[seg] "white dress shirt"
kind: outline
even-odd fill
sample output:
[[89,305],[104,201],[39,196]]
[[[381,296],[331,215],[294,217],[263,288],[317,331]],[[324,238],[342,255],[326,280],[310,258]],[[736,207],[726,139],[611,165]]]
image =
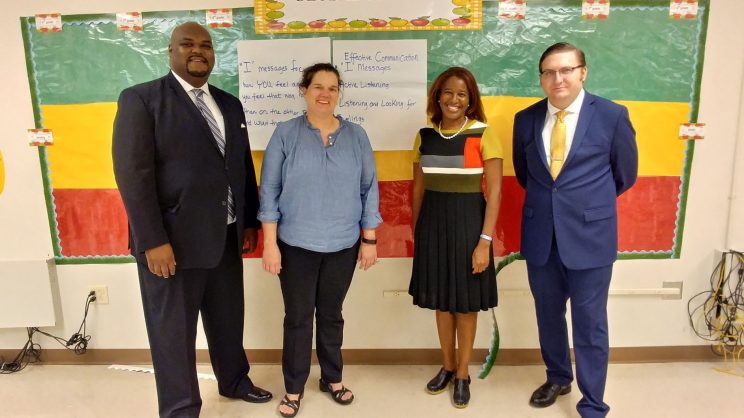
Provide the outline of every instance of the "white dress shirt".
[[[575,133],[580,112],[585,95],[583,88],[576,99],[565,109],[566,113],[564,120],[566,127],[566,133],[565,152],[563,161],[565,162],[569,153]],[[547,162],[549,167],[551,154],[550,150],[552,131],[557,119],[556,113],[561,110],[551,104],[548,99],[546,118],[542,132],[543,143]]]
[[225,125],[223,116],[218,106],[210,93],[207,82],[198,88],[191,85],[180,77],[175,72],[171,72],[184,89],[191,100],[195,103],[196,99],[191,91],[191,90],[198,89],[204,91],[202,98],[209,110],[210,110],[216,121],[223,138],[225,138]]
[[[209,91],[207,82],[200,87],[194,87],[177,75],[175,72],[171,71],[173,75],[186,92],[188,96],[195,105],[196,99],[191,91],[195,89],[199,89],[203,91],[202,99],[214,117],[217,123],[222,136],[226,141],[224,117]],[[227,222],[228,225],[235,222],[236,218],[228,213]]]

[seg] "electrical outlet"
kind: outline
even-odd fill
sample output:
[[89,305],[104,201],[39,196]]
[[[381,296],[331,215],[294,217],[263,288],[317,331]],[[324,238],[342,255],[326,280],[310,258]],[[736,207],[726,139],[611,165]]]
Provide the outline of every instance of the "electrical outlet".
[[408,292],[407,289],[399,289],[395,290],[383,290],[383,298],[395,298],[403,296],[408,296]]
[[91,291],[95,292],[96,299],[94,303],[99,304],[108,304],[109,300],[107,286],[99,285],[91,288]]

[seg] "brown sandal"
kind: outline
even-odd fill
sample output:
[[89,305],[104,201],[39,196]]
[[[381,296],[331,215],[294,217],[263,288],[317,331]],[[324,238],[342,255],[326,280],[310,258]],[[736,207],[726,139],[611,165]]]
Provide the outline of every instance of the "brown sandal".
[[[347,405],[351,403],[354,399],[354,395],[349,389],[344,386],[340,389],[333,391],[331,384],[326,382],[321,378],[319,381],[319,387],[322,392],[328,392],[331,396],[334,401],[342,405]],[[351,393],[351,397],[347,399],[343,399],[343,396],[347,393]]]
[[293,410],[289,413],[283,412],[280,410],[278,411],[282,417],[287,418],[292,418],[296,416],[299,410],[300,406],[300,401],[302,400],[304,393],[300,393],[299,399],[295,400],[289,400],[287,393],[280,402],[279,407],[283,406],[287,406]]

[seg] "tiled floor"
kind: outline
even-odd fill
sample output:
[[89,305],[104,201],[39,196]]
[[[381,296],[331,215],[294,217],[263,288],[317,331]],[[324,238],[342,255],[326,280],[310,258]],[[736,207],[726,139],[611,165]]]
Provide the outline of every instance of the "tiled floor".
[[[572,394],[559,398],[555,405],[546,409],[532,409],[527,402],[530,394],[544,379],[544,369],[539,366],[497,366],[485,380],[475,379],[471,387],[472,399],[468,408],[459,411],[452,406],[449,392],[433,396],[423,392],[424,383],[437,372],[437,366],[346,366],[344,382],[356,393],[356,401],[349,406],[337,405],[317,389],[318,367],[313,366],[298,418],[349,418],[525,417],[551,418],[556,417],[579,417],[574,408],[581,395],[575,385]],[[30,366],[22,372],[11,375],[0,375],[0,417],[155,417],[157,409],[153,374],[108,369],[104,366]],[[668,363],[664,364],[611,364],[605,400],[612,406],[610,417],[696,417],[734,418],[744,417],[744,377],[715,371],[724,363]],[[213,380],[200,380],[203,402],[202,417],[278,417],[276,401],[258,405],[222,398],[218,394]],[[277,399],[284,395],[280,366],[258,365],[252,368],[251,377],[258,385],[274,392]],[[200,372],[210,373],[209,366],[200,366]],[[479,367],[473,366],[471,373],[476,376]]]

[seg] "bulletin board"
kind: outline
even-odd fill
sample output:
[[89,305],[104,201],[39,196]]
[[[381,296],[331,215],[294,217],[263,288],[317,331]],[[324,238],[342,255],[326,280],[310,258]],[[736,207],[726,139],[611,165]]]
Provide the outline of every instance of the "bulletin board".
[[[582,1],[529,0],[525,18],[500,18],[498,1],[482,2],[482,30],[412,30],[324,33],[257,34],[253,8],[232,9],[233,25],[210,29],[218,59],[209,82],[238,96],[237,42],[249,39],[290,39],[322,36],[340,40],[426,39],[428,56],[427,75],[429,83],[449,65],[465,66],[474,72],[487,110],[488,123],[496,128],[506,150],[501,211],[494,235],[494,252],[506,263],[518,256],[521,207],[524,195],[516,180],[510,158],[513,114],[544,97],[538,79],[538,58],[546,47],[561,40],[573,43],[585,50],[589,71],[586,90],[626,105],[636,131],[639,150],[639,177],[635,186],[619,198],[619,258],[679,258],[684,233],[685,211],[695,141],[679,139],[680,123],[696,122],[709,1],[699,1],[697,14],[690,18],[670,16],[670,0],[625,1],[612,0],[610,15],[602,19],[582,18]],[[57,264],[133,262],[128,252],[126,215],[114,180],[111,158],[111,136],[118,95],[124,88],[165,75],[168,70],[167,47],[172,29],[187,21],[205,22],[205,11],[143,12],[143,30],[120,31],[114,14],[62,16],[62,30],[39,32],[33,16],[21,18],[36,127],[53,130],[54,143],[38,149],[55,257]],[[410,149],[414,138],[405,137],[398,151],[375,151],[384,223],[378,231],[380,257],[410,257],[413,251],[411,217],[412,170]],[[262,153],[254,150],[253,156],[259,173]],[[248,257],[261,257],[259,251]]]

